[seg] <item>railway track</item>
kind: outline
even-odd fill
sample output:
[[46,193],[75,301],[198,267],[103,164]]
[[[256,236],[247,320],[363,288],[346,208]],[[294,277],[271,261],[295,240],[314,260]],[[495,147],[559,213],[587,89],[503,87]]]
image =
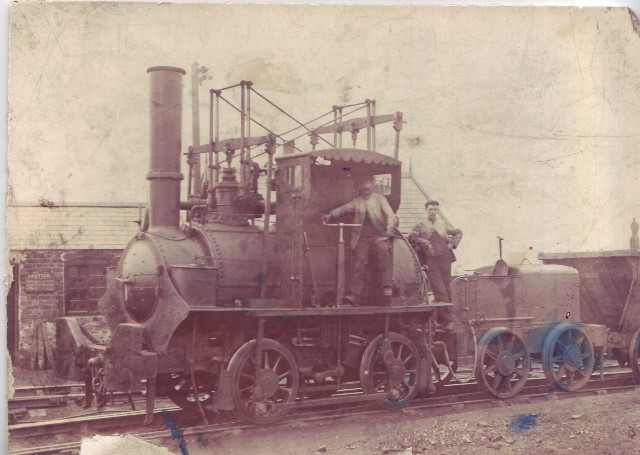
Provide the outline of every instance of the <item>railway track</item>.
[[[84,400],[84,384],[76,383],[67,385],[19,387],[14,390],[14,396],[8,400],[8,409],[9,413],[26,409],[33,409],[57,407],[66,406],[69,402],[82,403]],[[128,401],[127,395],[120,392],[114,392],[108,395],[109,401],[113,404],[114,400],[124,401]],[[139,403],[144,401],[144,397],[140,394],[133,394],[132,398],[135,403]]]
[[[9,425],[10,438],[9,453],[18,455],[60,453],[76,454],[80,449],[80,435],[128,433],[153,444],[166,444],[174,437],[166,422],[169,418],[184,428],[180,433],[183,438],[198,435],[209,435],[251,428],[255,425],[239,423],[233,419],[222,417],[218,422],[202,425],[192,421],[193,413],[189,417],[175,406],[168,405],[156,411],[153,427],[142,427],[144,411],[102,411],[72,418]],[[563,400],[593,394],[617,393],[636,389],[639,385],[632,374],[625,372],[610,372],[602,381],[599,375],[594,375],[589,383],[579,391],[569,393],[549,389],[549,384],[542,378],[532,378],[518,396],[505,400],[500,400],[478,389],[476,383],[447,385],[437,396],[413,400],[403,408],[403,412],[443,411],[455,413],[482,407],[513,405],[535,402],[539,400]],[[330,408],[309,407],[294,411],[276,425],[285,425],[297,422],[310,422],[343,417],[365,416],[381,412],[380,407],[370,402],[354,406],[354,404],[340,405]],[[71,443],[63,440],[75,439]]]

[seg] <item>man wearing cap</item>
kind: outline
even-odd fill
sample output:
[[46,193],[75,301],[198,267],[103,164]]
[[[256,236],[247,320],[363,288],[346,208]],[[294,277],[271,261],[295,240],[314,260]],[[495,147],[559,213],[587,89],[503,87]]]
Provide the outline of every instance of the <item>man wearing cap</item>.
[[[422,264],[427,266],[427,275],[435,300],[439,302],[451,302],[450,288],[451,278],[451,265],[456,259],[453,251],[458,245],[462,238],[462,231],[453,227],[450,223],[439,216],[439,201],[431,200],[424,204],[427,212],[427,220],[417,224],[407,238],[416,251]],[[441,322],[447,330],[453,330],[453,319],[450,309],[448,308],[440,311]]]
[[373,256],[374,262],[373,269],[376,282],[380,284],[384,301],[388,306],[392,293],[392,279],[391,246],[389,238],[393,237],[398,224],[398,220],[387,200],[383,195],[373,192],[373,183],[370,178],[359,183],[359,195],[348,203],[331,211],[328,215],[323,216],[325,222],[349,214],[354,214],[354,224],[362,224],[352,230],[351,243],[352,252],[350,290],[344,298],[343,303],[354,305],[362,304],[366,273],[365,266],[369,257]]

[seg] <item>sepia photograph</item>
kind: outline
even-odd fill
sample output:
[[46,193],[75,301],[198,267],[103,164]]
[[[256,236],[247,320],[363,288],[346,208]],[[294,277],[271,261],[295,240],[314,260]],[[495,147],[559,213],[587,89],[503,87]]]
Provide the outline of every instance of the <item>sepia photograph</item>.
[[351,454],[611,454],[640,452],[640,32],[639,9],[625,5],[503,6],[494,5],[256,4],[19,1],[8,4],[6,258],[7,448],[12,454]]

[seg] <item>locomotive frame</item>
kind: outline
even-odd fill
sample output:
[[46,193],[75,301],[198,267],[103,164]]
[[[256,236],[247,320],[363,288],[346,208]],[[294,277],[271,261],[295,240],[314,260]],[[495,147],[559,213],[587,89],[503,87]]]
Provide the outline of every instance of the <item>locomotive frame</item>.
[[[401,161],[376,152],[375,126],[392,121],[397,156],[403,114],[375,115],[375,101],[365,100],[366,116],[348,120],[343,107],[333,106],[333,120],[308,132],[313,150],[274,158],[276,146],[296,150],[294,142],[281,143],[278,135],[250,136],[252,82],[243,81],[235,87],[241,87],[241,138],[219,139],[219,106],[223,90],[210,90],[210,141],[206,144],[189,147],[188,201],[180,202],[182,68],[154,67],[148,70],[151,80],[151,128],[150,205],[140,230],[127,246],[117,266],[109,269],[107,290],[99,304],[112,334],[108,346],[98,344],[70,317],[58,321],[57,350],[70,353],[99,404],[104,404],[106,390],[140,391],[146,381],[148,423],[153,417],[155,396],[167,395],[181,407],[198,409],[205,418],[204,408],[234,411],[241,419],[258,424],[274,423],[295,407],[375,400],[397,409],[418,394],[432,394],[451,377],[457,377],[455,365],[470,357],[479,383],[501,399],[515,395],[523,388],[533,361],[539,360],[551,383],[569,392],[583,386],[593,370],[596,352],[604,350],[609,333],[603,325],[580,323],[579,276],[573,268],[557,266],[511,266],[504,277],[490,268],[453,281],[453,303],[429,302],[427,277],[406,238],[399,231],[392,240],[393,286],[390,306],[385,306],[374,281],[369,283],[368,307],[342,306],[350,260],[348,248],[349,226],[342,219],[335,225],[322,224],[322,214],[354,197],[360,178],[374,178],[395,212],[400,202]],[[438,308],[452,306],[457,315],[456,333],[439,331],[434,316]],[[263,147],[267,165],[261,169],[252,155],[256,147]],[[198,179],[200,158],[208,158],[206,185]],[[354,148],[360,130],[366,130],[367,149]],[[342,132],[351,132],[353,148],[342,147]],[[59,370],[71,375],[75,370],[68,364]],[[180,227],[180,211],[186,211],[186,223]],[[321,139],[330,147],[315,151]],[[263,176],[265,196],[257,193]],[[332,133],[333,143],[321,137]]]

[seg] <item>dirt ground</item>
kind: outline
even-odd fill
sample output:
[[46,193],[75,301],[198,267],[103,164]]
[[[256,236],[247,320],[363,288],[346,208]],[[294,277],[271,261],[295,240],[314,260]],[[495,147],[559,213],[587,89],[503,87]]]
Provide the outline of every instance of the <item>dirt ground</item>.
[[[497,400],[483,409],[474,409],[459,404],[447,409],[425,411],[406,409],[399,411],[382,411],[364,416],[325,420],[313,423],[299,422],[231,431],[223,434],[203,435],[185,438],[186,452],[180,449],[177,441],[157,452],[196,455],[244,455],[320,455],[327,454],[368,455],[385,454],[398,455],[427,454],[433,455],[520,454],[557,454],[578,453],[582,455],[599,455],[640,454],[640,387],[632,391],[564,399],[548,399],[522,404],[523,398],[513,402]],[[51,382],[50,375],[16,374],[16,385],[38,385]],[[90,455],[133,452],[110,449],[105,452],[91,450],[83,451]]]
[[[204,435],[185,440],[189,455],[208,454],[225,455],[249,454],[272,455],[336,454],[359,455],[382,454],[519,454],[557,454],[578,453],[588,455],[640,454],[640,387],[633,391],[559,400],[551,399],[529,404],[510,405],[504,402],[487,409],[468,411],[458,404],[454,414],[443,415],[411,410],[382,412],[364,417],[350,417],[316,423],[299,422],[271,427],[258,427],[215,436]],[[168,449],[179,454],[177,446]]]

